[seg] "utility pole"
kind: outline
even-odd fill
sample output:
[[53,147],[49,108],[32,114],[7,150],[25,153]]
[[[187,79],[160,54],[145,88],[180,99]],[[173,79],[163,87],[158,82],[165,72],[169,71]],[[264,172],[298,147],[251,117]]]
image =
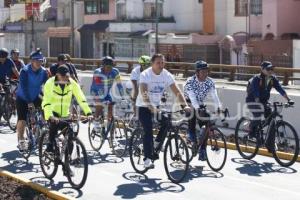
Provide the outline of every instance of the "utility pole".
[[75,19],[74,21],[74,8],[75,0],[71,0],[71,7],[70,5],[71,13],[70,11],[71,15],[70,19],[71,25],[70,23],[71,27],[71,36],[70,47],[70,51],[71,57],[74,57],[75,53],[75,49],[74,45],[75,47],[74,43],[75,37],[74,28],[75,30],[74,25],[75,27],[74,23]]
[[155,3],[156,14],[156,18],[155,23],[156,23],[156,27],[155,42],[156,40],[155,45],[155,52],[158,53],[159,53],[159,48],[158,33],[158,29],[159,19],[158,4],[158,0],[156,0]]
[[33,1],[31,1],[31,8],[32,12],[30,13],[32,13],[31,20],[31,37],[32,35],[31,42],[31,46],[30,44],[31,51],[34,51],[35,49],[34,32],[36,31],[34,31],[35,29],[34,24],[35,26],[34,21],[34,12]]

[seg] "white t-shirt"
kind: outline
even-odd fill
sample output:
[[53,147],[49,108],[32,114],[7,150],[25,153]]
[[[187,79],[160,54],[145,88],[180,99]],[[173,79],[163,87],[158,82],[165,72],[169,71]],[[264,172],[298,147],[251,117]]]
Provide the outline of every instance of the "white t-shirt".
[[141,66],[140,65],[136,67],[132,70],[130,78],[130,80],[136,80],[138,85],[139,85],[140,76],[141,72]]
[[[150,67],[142,72],[140,76],[140,83],[145,83],[147,86],[149,99],[152,106],[159,106],[164,91],[173,84],[175,83],[175,80],[172,74],[165,69],[158,75],[157,75],[153,72],[152,67]],[[139,92],[136,103],[136,106],[140,107],[144,107],[149,106],[143,101],[142,97],[141,92]]]

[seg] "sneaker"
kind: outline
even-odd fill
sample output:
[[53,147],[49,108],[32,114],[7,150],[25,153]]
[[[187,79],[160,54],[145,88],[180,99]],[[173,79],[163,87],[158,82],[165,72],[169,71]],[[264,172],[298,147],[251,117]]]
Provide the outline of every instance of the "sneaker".
[[27,145],[25,140],[19,140],[18,148],[20,152],[23,152],[27,150]]
[[151,169],[155,168],[154,167],[154,164],[151,159],[147,158],[144,160],[144,168]]
[[158,153],[154,152],[153,155],[153,160],[158,160],[159,158],[159,151]]
[[206,150],[205,149],[201,149],[200,147],[198,154],[199,152],[199,155],[198,160],[202,161],[206,161],[207,159]]

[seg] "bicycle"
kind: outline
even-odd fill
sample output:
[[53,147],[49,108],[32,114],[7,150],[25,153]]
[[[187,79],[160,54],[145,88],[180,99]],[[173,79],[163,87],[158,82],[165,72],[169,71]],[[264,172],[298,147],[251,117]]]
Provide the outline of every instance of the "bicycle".
[[[201,124],[205,126],[203,134],[198,138],[196,142],[187,141],[188,146],[190,151],[189,152],[190,157],[188,161],[191,162],[193,158],[197,156],[200,148],[204,145],[206,146],[206,160],[208,165],[213,171],[217,172],[221,170],[224,166],[226,162],[227,156],[227,145],[225,137],[221,130],[215,125],[218,118],[212,118],[211,114],[223,114],[224,118],[220,121],[224,122],[229,115],[229,112],[227,108],[223,111],[218,110],[218,113],[209,113],[205,105],[204,105],[199,108],[198,112],[202,118],[196,119],[201,129]],[[187,123],[182,123],[179,127],[180,132],[184,133],[184,135],[187,135],[188,127]]]
[[[261,121],[255,130],[255,137],[249,137],[250,129],[250,124],[251,120],[247,117],[242,117],[238,122],[235,131],[235,141],[239,154],[245,159],[249,160],[255,157],[258,152],[259,148],[264,147],[269,142],[268,144],[274,145],[274,149],[270,149],[273,156],[277,163],[284,167],[288,167],[295,163],[298,157],[299,151],[299,141],[297,133],[293,126],[289,123],[283,120],[283,116],[280,114],[283,108],[289,108],[294,106],[287,103],[274,102],[273,104],[268,104],[269,107],[273,107],[271,114],[264,120]],[[287,157],[281,158],[282,153],[286,153]],[[273,132],[274,138],[270,137]]]
[[17,119],[16,99],[16,93],[18,81],[16,80],[9,80],[9,78],[3,86],[4,90],[1,94],[2,98],[1,99],[0,108],[1,106],[0,113],[1,113],[0,116],[3,116],[9,127],[12,131],[16,131]]
[[[169,179],[174,183],[178,183],[182,181],[185,177],[187,173],[189,168],[189,164],[188,159],[189,157],[188,152],[188,148],[183,138],[179,134],[177,123],[174,121],[172,121],[172,114],[178,113],[182,113],[184,111],[177,111],[173,112],[161,111],[160,115],[165,116],[167,121],[166,136],[163,141],[162,140],[158,146],[164,146],[164,141],[167,137],[167,140],[163,149],[164,161],[164,165],[165,171]],[[147,172],[150,168],[144,168],[143,161],[144,154],[143,141],[144,133],[143,128],[139,125],[132,133],[132,135],[129,141],[129,152],[131,164],[134,170],[138,173],[143,174]],[[162,149],[155,149],[154,153],[158,154]],[[174,171],[171,169],[174,168]]]
[[[105,140],[108,140],[109,146],[112,150],[113,153],[118,157],[122,157],[126,154],[128,143],[127,127],[124,120],[118,119],[113,116],[110,122],[107,122],[107,126],[106,128],[104,116],[102,114],[99,119],[100,125],[101,126],[97,128],[93,127],[93,123],[89,121],[88,129],[89,139],[91,146],[95,151],[99,152],[105,142]],[[109,138],[108,134],[110,134]]]
[[39,140],[42,133],[48,130],[48,128],[47,124],[43,118],[43,113],[41,109],[39,108],[29,108],[28,111],[26,123],[25,132],[25,137],[26,149],[22,151],[19,151],[23,158],[27,160],[28,160],[32,152],[36,149],[38,149]]
[[[41,168],[44,176],[50,180],[54,178],[58,170],[58,166],[61,165],[64,173],[72,187],[76,189],[79,189],[83,187],[87,179],[88,171],[88,160],[87,153],[85,147],[83,143],[77,136],[77,132],[73,130],[72,123],[77,120],[72,119],[60,119],[60,121],[68,125],[56,135],[53,146],[54,148],[54,154],[49,153],[45,150],[49,144],[49,130],[43,133],[41,136],[39,144],[39,159]],[[87,120],[83,120],[83,123],[87,123]],[[80,169],[84,169],[80,171]]]

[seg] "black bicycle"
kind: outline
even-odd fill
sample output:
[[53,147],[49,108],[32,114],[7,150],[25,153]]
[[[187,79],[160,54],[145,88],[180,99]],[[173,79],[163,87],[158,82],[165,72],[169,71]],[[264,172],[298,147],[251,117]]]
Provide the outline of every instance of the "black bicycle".
[[89,139],[91,146],[95,151],[99,152],[106,140],[108,140],[109,146],[112,150],[113,154],[114,154],[118,157],[123,157],[126,153],[128,145],[128,134],[127,136],[128,130],[125,121],[121,119],[116,119],[114,116],[106,125],[106,122],[103,115],[102,114],[99,120],[99,127],[95,127],[92,121],[89,123],[88,128]]
[[[198,110],[199,115],[201,119],[196,119],[200,128],[204,123],[204,131],[200,137],[198,137],[196,142],[192,142],[187,139],[186,138],[189,149],[189,162],[193,161],[193,158],[197,156],[200,148],[204,145],[206,146],[206,160],[208,165],[212,170],[217,172],[221,170],[224,166],[226,162],[227,156],[227,146],[226,139],[224,135],[220,129],[216,125],[217,117],[212,117],[212,114],[223,115],[223,119],[220,120],[224,123],[226,119],[229,115],[229,112],[227,108],[223,111],[220,110],[216,113],[209,113],[205,105],[202,105]],[[179,126],[180,132],[187,136],[188,130],[188,126],[186,122],[185,122]]]
[[[72,124],[74,121],[73,119],[63,120],[59,120],[68,124],[60,133],[56,135],[54,143],[54,154],[47,152],[46,149],[49,144],[49,131],[42,133],[39,144],[39,156],[40,164],[42,171],[46,178],[53,179],[56,174],[58,169],[58,165],[62,165],[63,172],[66,177],[73,188],[78,189],[82,188],[86,181],[88,173],[88,159],[86,150],[84,145],[81,140],[77,136],[77,132],[73,130]],[[87,119],[82,122],[87,124]]]
[[286,167],[290,166],[295,163],[298,157],[299,151],[299,141],[297,133],[293,126],[288,122],[283,120],[283,116],[280,114],[283,108],[289,108],[294,106],[287,103],[273,102],[275,103],[266,105],[273,108],[271,114],[264,120],[255,128],[255,137],[250,137],[250,123],[251,119],[247,117],[242,117],[238,122],[235,131],[235,140],[238,152],[243,158],[247,159],[251,159],[255,157],[260,147],[265,147],[266,144],[275,145],[270,150],[274,158],[281,166]]
[[[169,179],[174,183],[178,183],[182,181],[185,177],[188,171],[189,167],[189,159],[188,148],[184,140],[179,133],[178,126],[173,124],[172,119],[172,114],[178,113],[183,111],[171,112],[162,111],[159,115],[164,115],[167,120],[167,125],[166,134],[167,140],[164,147],[164,140],[159,144],[163,149],[164,159],[164,165],[165,171]],[[129,142],[129,151],[130,159],[132,166],[136,172],[142,174],[146,173],[150,169],[144,167],[144,154],[143,141],[144,133],[143,128],[140,126],[133,130],[132,135]],[[156,149],[155,152],[157,154],[162,150],[160,149]]]

